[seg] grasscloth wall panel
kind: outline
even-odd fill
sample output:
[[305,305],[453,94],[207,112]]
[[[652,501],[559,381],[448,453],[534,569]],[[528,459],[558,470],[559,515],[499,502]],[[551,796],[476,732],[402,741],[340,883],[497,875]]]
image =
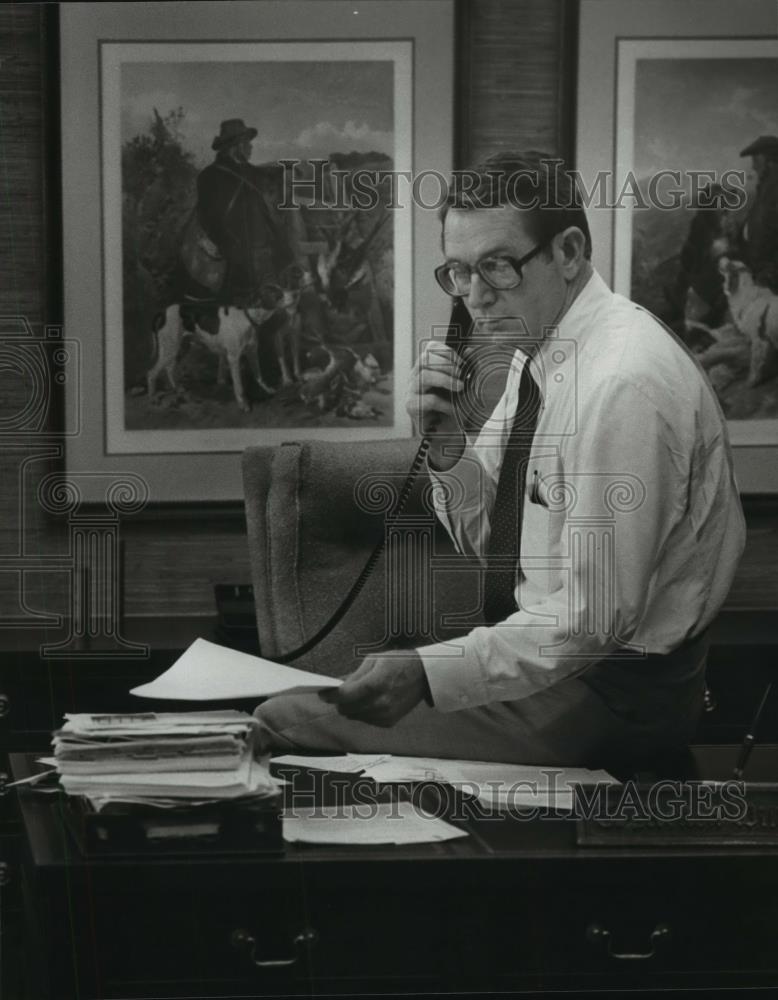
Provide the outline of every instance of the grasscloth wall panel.
[[25,314],[38,324],[41,319],[42,263],[41,190],[41,158],[40,153],[42,118],[40,12],[32,5],[0,5],[0,193],[0,276],[3,314]]
[[[463,72],[459,138],[459,163],[470,162],[498,148],[533,146],[555,152],[564,150],[567,107],[560,72],[563,18],[570,5],[546,0],[475,0],[463,9],[466,29],[460,40],[460,65]],[[0,317],[26,316],[36,337],[42,338],[44,323],[56,323],[60,317],[45,312],[45,252],[55,258],[58,247],[44,247],[43,164],[44,53],[42,8],[33,4],[0,4]],[[247,551],[240,523],[181,516],[171,519],[127,523],[124,532],[127,560],[126,593],[128,614],[193,615],[211,612],[213,583],[250,580]],[[55,433],[26,444],[22,436],[0,438],[0,558],[24,553],[42,558],[67,551],[67,524],[42,512],[36,492],[42,476],[60,465],[52,453],[60,445]],[[749,549],[729,601],[730,608],[778,606],[778,542],[775,517],[769,513],[752,521]],[[24,605],[37,612],[67,611],[66,575],[60,571],[28,571],[23,582],[17,570],[0,565],[0,618],[18,615]],[[0,431],[23,407],[31,387],[5,350],[0,365]],[[0,334],[18,329],[13,320],[0,320]]]
[[[0,353],[0,553],[0,613],[7,618],[22,615],[25,599],[33,609],[60,609],[64,592],[62,580],[51,573],[23,575],[6,561],[22,554],[62,551],[64,533],[45,519],[34,497],[35,482],[52,467],[58,444],[55,438],[42,433],[33,440],[14,431],[36,386],[20,360],[21,346],[11,338],[24,334],[23,316],[36,339],[42,336],[44,300],[42,169],[43,103],[41,28],[42,16],[37,5],[0,5]],[[25,468],[34,474],[23,477]]]
[[565,123],[570,119],[572,110],[566,103],[561,70],[565,21],[573,9],[563,0],[472,0],[462,8],[459,60],[466,76],[462,83],[462,127],[460,153],[462,165],[469,165],[498,150],[532,148],[554,153],[567,152]]

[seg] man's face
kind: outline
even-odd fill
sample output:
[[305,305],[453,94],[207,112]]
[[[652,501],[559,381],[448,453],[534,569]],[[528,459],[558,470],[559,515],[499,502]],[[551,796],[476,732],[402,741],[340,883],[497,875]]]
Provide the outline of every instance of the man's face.
[[233,154],[236,159],[247,162],[250,160],[252,149],[252,141],[249,139],[245,139],[235,144],[233,148]]
[[[528,336],[535,341],[543,336],[544,329],[554,322],[564,302],[566,285],[557,257],[549,259],[543,251],[522,268],[522,281],[516,289],[498,290],[488,285],[477,272],[473,272],[469,294],[463,300],[476,324],[478,340],[488,339],[518,347]],[[443,248],[447,262],[459,262],[474,267],[477,262],[488,256],[506,256],[521,258],[535,247],[535,241],[527,232],[525,223],[526,213],[511,206],[468,210],[450,209],[446,215],[443,234]]]

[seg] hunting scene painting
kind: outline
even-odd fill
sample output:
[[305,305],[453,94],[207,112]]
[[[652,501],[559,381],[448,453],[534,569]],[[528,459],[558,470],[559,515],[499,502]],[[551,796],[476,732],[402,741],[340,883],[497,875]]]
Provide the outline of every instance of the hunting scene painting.
[[[410,161],[409,105],[398,109],[398,60],[381,49],[372,54],[369,43],[184,44],[104,43],[102,60],[106,303],[106,398],[108,402],[108,450],[173,451],[239,450],[247,443],[273,443],[296,435],[344,437],[389,435],[398,420],[395,386],[406,360],[396,352],[397,301],[411,302],[410,269],[396,266],[398,248],[410,243],[410,220],[391,208],[391,172]],[[352,180],[356,174],[372,179],[368,195],[355,199]],[[115,402],[121,384],[122,406]]]
[[[618,177],[632,170],[645,202],[631,211],[629,229],[616,219],[614,254],[632,265],[616,288],[663,319],[697,356],[715,389],[736,443],[778,443],[778,103],[778,48],[772,43],[773,56],[765,55],[765,42],[750,42],[761,55],[745,56],[749,42],[644,41],[630,43],[635,61],[622,72],[616,127],[634,135],[631,159],[628,151],[617,165]],[[649,197],[649,180],[668,170],[682,171],[685,203],[672,207],[667,183],[660,197]]]

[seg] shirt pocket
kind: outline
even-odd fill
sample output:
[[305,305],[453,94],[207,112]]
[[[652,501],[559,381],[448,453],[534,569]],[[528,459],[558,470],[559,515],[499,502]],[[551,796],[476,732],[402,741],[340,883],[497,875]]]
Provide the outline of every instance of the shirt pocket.
[[552,582],[559,572],[554,568],[555,557],[558,553],[558,541],[554,538],[558,516],[550,508],[548,486],[559,480],[556,463],[547,458],[531,456],[525,483],[522,525],[521,552],[522,571],[529,585],[540,594],[548,594],[552,588]]

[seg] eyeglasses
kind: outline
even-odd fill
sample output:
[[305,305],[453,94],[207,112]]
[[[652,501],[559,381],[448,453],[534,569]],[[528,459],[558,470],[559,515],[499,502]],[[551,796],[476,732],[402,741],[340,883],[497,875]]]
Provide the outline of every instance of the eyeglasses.
[[522,282],[522,268],[541,251],[543,245],[538,245],[519,259],[508,256],[488,256],[477,262],[473,268],[459,262],[445,263],[437,267],[434,272],[438,284],[448,295],[456,297],[468,295],[470,291],[472,275],[474,270],[486,284],[497,290],[509,290],[517,288]]

